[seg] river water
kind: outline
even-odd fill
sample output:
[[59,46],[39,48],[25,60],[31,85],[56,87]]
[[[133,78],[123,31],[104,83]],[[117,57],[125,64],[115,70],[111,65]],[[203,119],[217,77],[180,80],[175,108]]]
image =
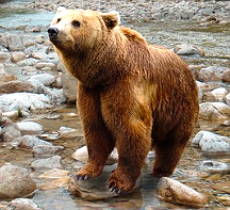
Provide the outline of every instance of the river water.
[[[173,22],[131,22],[124,24],[142,33],[147,39],[151,43],[163,45],[169,48],[173,48],[176,44],[187,43],[195,45],[205,49],[206,57],[189,57],[185,58],[189,64],[201,64],[207,66],[215,65],[226,66],[230,66],[230,29],[229,25],[224,25],[202,26],[195,22],[185,22],[181,21]],[[154,186],[151,183],[151,179],[147,176],[145,180],[144,188],[138,190],[131,195],[104,201],[91,202],[80,199],[73,196],[65,189],[61,188],[36,192],[32,199],[42,208],[46,210],[54,210],[95,209],[185,209],[185,207],[167,203],[160,201],[155,194]],[[225,209],[222,203],[218,201],[218,196],[230,196],[220,190],[215,190],[211,187],[216,183],[222,183],[223,185],[230,180],[230,175],[224,175],[218,174],[206,176],[196,170],[200,162],[209,158],[202,155],[198,148],[194,148],[189,144],[187,147],[182,159],[179,164],[173,178],[178,180],[208,195],[211,201],[207,209]],[[23,26],[41,26],[43,35],[46,35],[46,29],[54,14],[42,11],[36,12],[23,8],[24,3],[32,2],[33,1],[13,1],[8,8],[0,8],[0,32],[17,33],[24,33]],[[79,129],[79,137],[82,133],[78,116],[74,117],[68,117],[67,113],[76,112],[75,108],[71,106],[58,108],[47,113],[36,114],[28,118],[32,120],[41,123],[44,127],[44,133],[49,133],[57,131],[62,126]],[[23,149],[14,149],[0,145],[0,164],[7,162],[14,163],[25,167],[30,168],[30,163],[35,159],[32,154],[31,150]],[[60,153],[62,157],[62,162],[65,170],[74,171],[75,161],[70,157],[73,152],[84,144],[83,140],[74,139],[68,140],[60,140],[52,142],[56,145],[60,145],[65,146],[65,150]],[[224,135],[230,136],[229,128],[215,123],[200,121],[198,126],[195,131],[194,134],[201,129],[211,130]],[[229,158],[217,157],[219,161],[230,163]],[[39,173],[35,172],[32,174],[38,182],[41,182],[38,177]],[[13,3],[17,3],[17,7],[12,7]],[[58,119],[52,116],[59,115]]]

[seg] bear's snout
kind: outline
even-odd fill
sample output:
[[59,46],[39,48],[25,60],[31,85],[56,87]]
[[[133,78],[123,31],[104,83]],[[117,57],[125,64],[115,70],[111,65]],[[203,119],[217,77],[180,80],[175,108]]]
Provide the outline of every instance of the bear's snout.
[[50,40],[52,40],[56,39],[59,32],[58,28],[54,27],[49,27],[48,32]]

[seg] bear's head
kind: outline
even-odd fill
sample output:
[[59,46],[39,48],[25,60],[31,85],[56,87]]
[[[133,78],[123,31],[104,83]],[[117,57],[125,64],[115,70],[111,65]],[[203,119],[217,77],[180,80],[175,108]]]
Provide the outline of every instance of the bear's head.
[[119,14],[116,12],[106,13],[102,13],[94,11],[88,10],[79,10],[81,9],[74,10],[70,10],[63,8],[59,8],[48,30],[49,37],[51,42],[53,43],[55,47],[63,53],[65,52],[69,54],[84,53],[88,52],[91,48],[92,50],[96,44],[101,43],[105,43],[104,37],[106,37],[104,33],[110,33],[119,23]]

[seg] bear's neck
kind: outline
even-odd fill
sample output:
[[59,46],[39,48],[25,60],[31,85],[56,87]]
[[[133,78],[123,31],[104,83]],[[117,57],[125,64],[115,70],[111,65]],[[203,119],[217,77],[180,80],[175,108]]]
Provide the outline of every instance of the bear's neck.
[[62,59],[65,66],[70,73],[75,77],[84,85],[88,87],[106,87],[111,85],[118,80],[125,76],[125,69],[120,70],[122,60],[125,60],[126,55],[124,51],[118,50],[124,48],[120,46],[124,44],[122,38],[118,36],[114,38],[112,43],[105,40],[103,41],[104,45],[102,44],[96,46],[89,52],[81,55],[79,54],[62,54]]

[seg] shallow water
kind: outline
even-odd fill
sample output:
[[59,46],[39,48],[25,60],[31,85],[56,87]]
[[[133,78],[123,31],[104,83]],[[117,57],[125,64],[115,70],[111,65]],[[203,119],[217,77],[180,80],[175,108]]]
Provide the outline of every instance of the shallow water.
[[[172,48],[177,44],[188,43],[196,45],[205,49],[206,57],[199,58],[195,57],[189,58],[184,58],[191,64],[204,64],[208,66],[216,64],[223,66],[229,66],[230,50],[230,29],[229,25],[220,26],[216,25],[208,27],[200,26],[196,23],[192,22],[157,22],[145,23],[133,22],[125,24],[139,31],[152,43],[163,45]],[[156,185],[150,175],[149,175],[151,168],[146,166],[144,172],[147,174],[144,179],[144,183],[142,188],[135,191],[133,194],[123,197],[116,198],[104,201],[91,202],[80,199],[73,196],[64,188],[59,188],[54,190],[40,191],[36,192],[32,199],[42,208],[46,210],[57,210],[66,209],[70,210],[79,209],[173,209],[184,209],[187,208],[167,203],[160,201],[157,197],[154,189]],[[209,195],[211,201],[208,209],[217,209],[224,206],[216,200],[218,195],[226,195],[224,192],[212,189],[213,183],[224,183],[230,179],[230,175],[219,175],[205,176],[197,172],[196,169],[200,161],[209,158],[202,156],[198,148],[188,145],[173,177],[174,178],[194,188],[199,191]],[[31,116],[27,119],[42,123],[45,133],[50,133],[56,131],[62,126],[77,128],[79,132],[79,138],[66,140],[56,140],[51,142],[56,145],[63,145],[66,149],[60,153],[64,169],[74,172],[75,162],[71,157],[76,148],[80,147],[85,143],[82,139],[82,133],[78,116],[74,117],[69,117],[66,113],[75,112],[75,107],[64,107],[44,113]],[[24,25],[35,26],[48,26],[54,14],[46,12],[35,12],[23,9],[5,9],[0,9],[0,31],[4,32],[9,31],[12,33],[24,33],[18,26]],[[15,149],[0,143],[0,165],[6,162],[10,162],[30,168],[30,163],[35,159],[32,154],[32,151],[28,149]],[[211,130],[224,135],[230,136],[230,132],[229,127],[221,126],[215,122],[211,122],[199,121],[200,126],[194,133],[201,129]],[[220,161],[230,163],[230,159],[221,157]],[[37,177],[40,173],[34,172],[34,177],[38,182],[42,182]],[[22,4],[29,1],[21,1],[20,4]],[[152,163],[147,164],[152,166]]]

